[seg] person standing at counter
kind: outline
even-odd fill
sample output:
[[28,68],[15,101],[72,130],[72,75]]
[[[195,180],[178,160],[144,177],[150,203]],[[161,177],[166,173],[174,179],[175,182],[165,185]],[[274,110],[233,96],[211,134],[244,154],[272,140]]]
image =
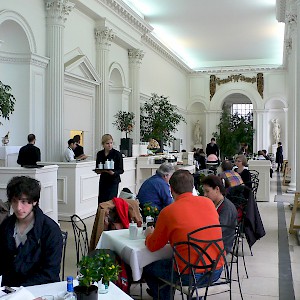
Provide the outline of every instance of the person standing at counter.
[[39,160],[40,162],[41,160],[41,153],[39,148],[35,146],[36,138],[34,134],[29,134],[27,138],[28,142],[28,144],[22,147],[19,151],[17,162],[17,163],[23,167],[24,166],[35,166]]
[[106,161],[110,161],[110,165],[114,164],[111,169],[103,170],[100,176],[99,185],[98,203],[104,202],[112,199],[118,195],[118,188],[121,181],[120,175],[124,173],[123,165],[123,161],[122,154],[118,151],[113,148],[113,139],[110,134],[106,134],[102,136],[102,142],[103,150],[101,150],[97,153],[96,162],[96,167],[97,169],[100,163],[104,166]]

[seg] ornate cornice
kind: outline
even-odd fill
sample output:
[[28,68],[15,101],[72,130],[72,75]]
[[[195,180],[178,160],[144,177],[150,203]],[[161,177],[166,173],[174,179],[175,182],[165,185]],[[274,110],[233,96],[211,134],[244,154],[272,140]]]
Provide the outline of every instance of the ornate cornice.
[[14,53],[0,52],[0,62],[4,63],[19,64],[28,64],[42,68],[46,68],[49,62],[49,59],[35,54],[18,54]]
[[124,3],[114,0],[95,0],[98,2],[106,6],[107,7],[122,19],[128,23],[141,33],[146,34],[152,31],[153,27],[140,17],[128,6]]
[[165,46],[153,36],[150,34],[151,35],[146,35],[142,36],[142,41],[149,46],[158,53],[167,59],[174,64],[179,68],[184,71],[189,73],[193,70],[187,66],[182,60],[173,53]]
[[111,42],[115,37],[113,30],[107,27],[101,27],[95,28],[95,34],[96,42],[97,46],[104,47],[102,48],[108,49],[110,45],[111,47]]
[[48,22],[55,24],[63,25],[72,9],[74,8],[75,4],[74,4],[68,0],[44,0],[45,2],[46,9]]
[[191,74],[196,74],[194,75],[205,73],[228,73],[232,72],[236,73],[251,72],[256,72],[254,73],[269,71],[280,70],[284,70],[284,67],[281,65],[276,65],[274,66],[239,66],[225,67],[205,68],[196,71],[192,71]]
[[142,50],[138,49],[129,49],[128,51],[129,63],[134,64],[136,64],[140,65],[145,54]]

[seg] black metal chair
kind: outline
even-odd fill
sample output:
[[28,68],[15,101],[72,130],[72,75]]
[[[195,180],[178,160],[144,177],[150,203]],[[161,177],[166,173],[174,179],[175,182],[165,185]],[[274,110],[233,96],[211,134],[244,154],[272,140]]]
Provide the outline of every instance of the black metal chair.
[[[229,266],[226,259],[226,253],[221,232],[221,225],[213,225],[198,229],[188,234],[188,241],[184,241],[173,244],[173,267],[170,281],[160,278],[163,284],[159,286],[158,295],[160,290],[167,285],[171,286],[170,299],[174,299],[175,290],[179,290],[181,294],[182,300],[184,299],[184,295],[186,295],[187,299],[199,299],[199,297],[207,298],[207,296],[219,294],[219,293],[230,292],[230,298],[231,296],[231,280]],[[197,232],[204,230],[216,230],[217,227],[220,228],[220,237],[216,239],[202,240],[197,238]],[[218,280],[213,282],[213,274],[222,259],[224,263],[222,275]],[[187,248],[188,257],[182,255],[182,247]],[[232,234],[234,235],[236,229],[229,226],[226,226],[232,230]],[[212,258],[210,254],[214,252],[218,253],[217,256]],[[197,275],[197,273],[202,273],[200,279]],[[179,269],[179,265],[184,266]]]
[[[230,299],[232,299],[231,283],[232,267],[232,255],[229,263],[227,260],[227,255],[225,247],[226,241],[231,241],[233,247],[235,247],[237,239],[237,235],[236,227],[233,227],[225,225],[218,225],[212,225],[200,228],[189,233],[188,236],[188,241],[203,245],[203,249],[208,252],[213,251],[217,251],[218,255],[215,260],[216,264],[216,268],[221,259],[224,262],[222,275],[219,280],[214,282],[210,282],[206,288],[205,293],[203,288],[198,289],[198,296],[203,296],[205,300],[207,296],[215,295],[220,293],[229,292]],[[200,238],[205,232],[205,236],[214,236],[214,232],[219,228],[222,232],[222,236],[218,238],[212,239],[206,239]],[[240,286],[240,292],[242,296],[242,294]]]
[[88,254],[89,250],[89,244],[87,230],[86,226],[84,222],[78,215],[75,214],[71,216],[71,221],[74,233],[76,252],[76,263],[78,264],[81,259],[82,256],[86,256]]
[[[187,299],[191,299],[195,292],[197,295],[199,286],[206,288],[209,284],[211,282],[211,278],[216,266],[216,261],[213,260],[203,248],[196,244],[192,242],[186,241],[174,243],[173,248],[172,265],[173,265],[170,282],[164,279],[159,279],[164,283],[158,287],[158,296],[160,293],[160,289],[168,285],[171,287],[170,295],[170,299],[174,299],[175,289],[181,291],[182,300],[184,299],[184,293],[187,297]],[[178,249],[183,247],[188,248],[188,258],[184,257]],[[201,280],[197,280],[196,273],[200,272],[200,270],[204,274],[201,278]],[[197,255],[197,259],[195,262],[191,262],[191,256]],[[187,280],[183,278],[188,273],[188,280],[189,284],[185,285]],[[184,264],[184,268],[180,270],[179,264]]]
[[65,279],[65,261],[66,247],[67,243],[68,233],[67,231],[61,231],[63,244],[62,253],[61,270],[61,281],[64,281]]

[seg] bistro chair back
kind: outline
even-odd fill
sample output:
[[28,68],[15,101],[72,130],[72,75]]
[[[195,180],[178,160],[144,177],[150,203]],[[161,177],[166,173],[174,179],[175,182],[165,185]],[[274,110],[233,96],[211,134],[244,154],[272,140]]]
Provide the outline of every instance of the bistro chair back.
[[[226,292],[229,292],[230,300],[232,296],[231,289],[231,268],[229,263],[227,263],[227,254],[225,248],[226,241],[230,241],[232,243],[232,247],[234,247],[236,240],[236,228],[229,226],[216,224],[218,225],[212,225],[200,228],[189,233],[188,234],[188,241],[193,243],[200,244],[204,251],[211,253],[211,251],[216,251],[218,254],[215,259],[216,267],[220,261],[223,261],[223,271],[220,279],[214,282],[209,282],[209,285],[205,287],[205,289],[198,288],[197,291],[198,292],[197,296],[203,296],[205,300],[207,296],[213,295]],[[200,236],[213,236],[214,232],[219,229],[222,233],[219,238],[211,239],[205,239]]]
[[[162,279],[163,284],[159,286],[158,293],[159,296],[160,289],[167,285],[171,285],[170,299],[173,299],[175,291],[175,289],[179,290],[181,294],[183,300],[185,294],[188,300],[200,295],[199,286],[202,289],[208,287],[212,280],[211,278],[216,266],[216,261],[212,259],[206,251],[200,246],[192,242],[186,241],[181,241],[183,242],[178,242],[173,245],[173,251],[172,262],[173,266],[171,276],[171,280],[169,281]],[[188,257],[182,256],[182,248],[188,248]],[[200,272],[204,274],[199,280],[196,274]],[[195,260],[191,259],[196,256]],[[183,268],[178,267],[183,265]]]
[[62,253],[62,257],[61,266],[62,264],[61,271],[61,280],[64,281],[65,279],[65,274],[64,276],[65,268],[65,261],[66,247],[67,243],[68,233],[67,231],[61,231],[63,244]]
[[75,214],[71,216],[71,220],[74,233],[76,251],[76,255],[77,265],[81,259],[82,256],[86,256],[88,254],[89,250],[89,246],[87,230],[86,226],[84,222],[78,215]]

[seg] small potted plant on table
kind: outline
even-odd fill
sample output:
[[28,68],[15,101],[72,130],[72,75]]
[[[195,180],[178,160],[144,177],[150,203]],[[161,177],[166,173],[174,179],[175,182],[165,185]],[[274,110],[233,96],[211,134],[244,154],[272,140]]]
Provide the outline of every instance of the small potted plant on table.
[[115,263],[108,253],[100,250],[96,255],[90,256],[83,256],[81,260],[78,264],[79,275],[78,277],[79,285],[74,288],[78,300],[98,300],[98,287],[94,284],[96,283],[97,285],[100,279],[107,289],[110,281],[116,281],[121,270],[119,265]]

